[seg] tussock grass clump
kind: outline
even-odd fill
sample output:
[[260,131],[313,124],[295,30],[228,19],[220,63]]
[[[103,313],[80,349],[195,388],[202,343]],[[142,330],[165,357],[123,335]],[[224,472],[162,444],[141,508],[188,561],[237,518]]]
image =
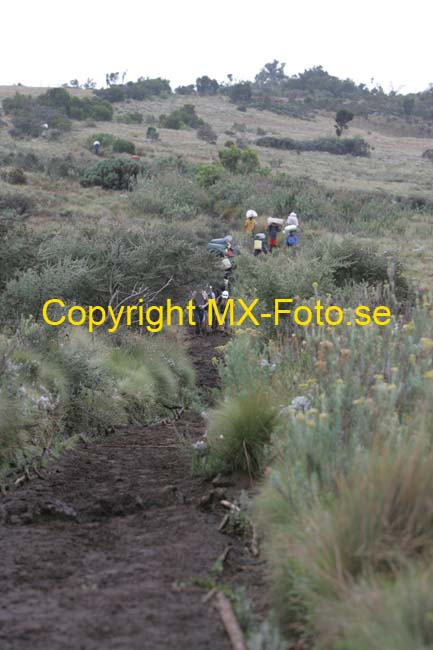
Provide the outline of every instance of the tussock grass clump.
[[[349,477],[338,480],[336,496],[319,495],[314,506],[297,513],[284,505],[284,486],[280,486],[281,498],[270,499],[270,492],[262,498],[261,509],[265,508],[265,517],[262,523],[272,523],[266,549],[269,565],[274,602],[284,629],[302,636],[313,634],[324,639],[339,632],[344,625],[343,605],[351,593],[355,593],[359,586],[381,578],[393,581],[408,566],[430,561],[433,536],[433,508],[431,496],[433,487],[433,453],[427,452],[424,445],[412,447],[406,445],[398,449],[384,448],[360,455]],[[367,609],[369,600],[354,598],[352,616],[360,605]],[[274,469],[270,480],[279,485],[279,471]],[[390,630],[392,617],[388,608],[386,625]],[[338,646],[324,643],[318,647],[334,648]],[[356,650],[371,646],[353,645]],[[295,463],[290,471],[298,471]],[[350,649],[350,644],[340,647]]]
[[343,650],[407,650],[411,648],[418,650],[430,650],[433,646],[433,608],[432,573],[431,569],[420,568],[412,569],[398,577],[394,583],[376,581],[370,585],[363,585],[353,591],[347,602],[335,609],[335,602],[331,613],[324,604],[321,610],[319,632],[322,643]]
[[255,390],[229,398],[210,413],[208,438],[210,446],[212,463],[231,470],[239,470],[247,472],[252,475],[256,475],[262,467],[271,438],[272,434],[277,426],[278,418],[276,410],[270,397],[265,391]]
[[348,478],[341,479],[338,483],[336,500],[328,507],[320,503],[307,515],[301,525],[300,544],[295,544],[294,553],[304,565],[306,561],[315,583],[314,590],[323,595],[340,594],[354,581],[370,576],[372,572],[390,574],[410,560],[416,560],[430,554],[433,540],[433,454],[420,445],[414,449],[404,445],[396,450],[384,449],[376,454],[374,449],[367,460],[359,460]]

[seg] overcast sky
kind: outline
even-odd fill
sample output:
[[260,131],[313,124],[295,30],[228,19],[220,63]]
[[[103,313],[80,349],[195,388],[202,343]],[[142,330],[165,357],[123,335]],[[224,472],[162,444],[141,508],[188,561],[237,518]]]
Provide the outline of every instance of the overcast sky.
[[370,84],[372,78],[388,91],[393,88],[405,92],[424,90],[433,81],[432,56],[432,34],[433,0],[412,0],[405,3],[392,0],[266,0],[259,2],[248,0],[116,0],[24,0],[1,3],[2,32],[0,42],[0,85],[21,83],[25,85],[56,86],[75,78],[82,82],[89,76],[102,86],[106,72],[127,71],[127,80],[135,80],[140,76],[168,78],[174,86],[193,82],[204,73],[223,82],[229,72],[239,79],[252,79],[265,63],[275,58],[286,63],[286,74],[294,74],[320,64],[332,74]]

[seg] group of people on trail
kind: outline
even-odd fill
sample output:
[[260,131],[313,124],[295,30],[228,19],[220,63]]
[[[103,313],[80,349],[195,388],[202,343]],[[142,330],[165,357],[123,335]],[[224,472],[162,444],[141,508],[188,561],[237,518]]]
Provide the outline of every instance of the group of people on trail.
[[[233,237],[229,235],[225,237],[209,241],[207,249],[221,257],[221,269],[223,273],[223,283],[220,289],[216,289],[209,285],[206,289],[196,291],[192,294],[194,330],[197,335],[206,334],[220,330],[228,334],[229,327],[229,316],[225,309],[230,296],[229,291],[229,284],[232,280],[234,251],[232,245]],[[288,217],[284,226],[284,220],[280,218],[268,217],[266,232],[256,232],[258,214],[253,210],[247,210],[244,225],[244,232],[253,239],[253,256],[270,253],[278,246],[278,233],[283,232],[288,249],[295,249],[299,244],[298,230],[299,222],[296,212],[291,212]],[[219,323],[215,314],[212,310],[212,318],[210,318],[209,302],[211,299],[215,300],[217,311],[220,317]]]
[[253,238],[253,255],[257,256],[263,253],[267,254],[268,252],[272,253],[277,246],[278,242],[278,234],[283,230],[286,244],[289,250],[293,249],[299,245],[299,237],[297,232],[299,225],[297,214],[292,211],[287,218],[285,227],[283,228],[284,220],[279,218],[269,217],[267,221],[267,227],[268,243],[266,240],[266,233],[260,232],[256,234],[257,222],[257,212],[253,210],[247,210],[244,225],[244,232]]
[[209,300],[215,300],[217,310],[221,321],[224,314],[225,308],[229,297],[229,293],[227,289],[218,290],[209,285],[206,289],[194,292],[192,298],[192,302],[194,307],[193,316],[195,334],[207,334],[212,332],[221,331],[228,335],[229,323],[228,311],[222,324],[219,324],[215,312],[209,309]]

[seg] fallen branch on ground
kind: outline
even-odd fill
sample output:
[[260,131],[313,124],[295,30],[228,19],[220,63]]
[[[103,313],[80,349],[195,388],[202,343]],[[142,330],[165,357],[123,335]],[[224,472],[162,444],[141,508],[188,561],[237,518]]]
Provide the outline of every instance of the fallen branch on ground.
[[221,592],[219,592],[216,597],[216,607],[220,615],[231,643],[233,650],[247,650],[247,648],[242,631],[237,620],[230,602],[228,598]]
[[238,506],[231,502],[227,500],[221,500],[220,502],[222,506],[236,512],[240,512],[240,508]]

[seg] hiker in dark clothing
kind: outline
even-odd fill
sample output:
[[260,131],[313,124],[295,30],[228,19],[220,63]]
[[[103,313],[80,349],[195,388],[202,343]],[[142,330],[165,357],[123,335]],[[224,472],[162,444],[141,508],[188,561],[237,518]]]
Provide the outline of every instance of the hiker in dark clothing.
[[207,308],[208,299],[204,292],[198,290],[193,297],[194,313],[195,334],[198,335],[203,331],[204,327],[205,312]]

